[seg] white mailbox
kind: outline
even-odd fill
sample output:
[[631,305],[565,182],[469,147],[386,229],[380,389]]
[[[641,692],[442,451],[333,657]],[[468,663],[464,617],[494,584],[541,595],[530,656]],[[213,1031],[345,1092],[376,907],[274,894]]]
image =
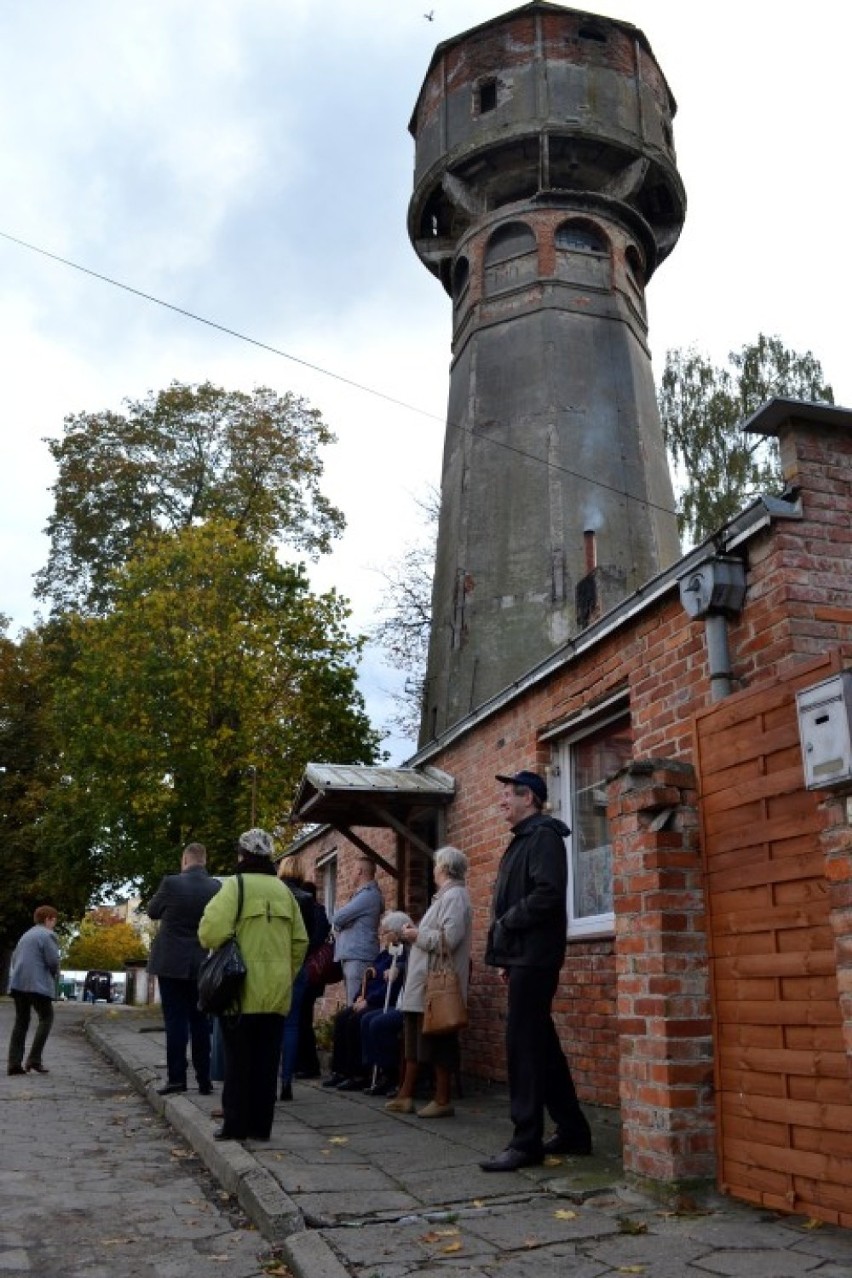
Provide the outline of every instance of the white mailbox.
[[828,789],[838,786],[852,786],[852,671],[846,671],[800,691],[796,695],[806,788],[811,789]]

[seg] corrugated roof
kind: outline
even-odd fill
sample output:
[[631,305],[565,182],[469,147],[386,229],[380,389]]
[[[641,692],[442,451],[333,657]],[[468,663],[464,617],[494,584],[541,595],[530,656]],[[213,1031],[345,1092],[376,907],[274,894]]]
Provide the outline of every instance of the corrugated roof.
[[448,804],[455,795],[455,781],[450,775],[434,767],[412,768],[308,763],[291,811],[291,819],[323,823],[381,827],[388,823],[381,813],[389,811],[398,817],[407,819],[418,811]]

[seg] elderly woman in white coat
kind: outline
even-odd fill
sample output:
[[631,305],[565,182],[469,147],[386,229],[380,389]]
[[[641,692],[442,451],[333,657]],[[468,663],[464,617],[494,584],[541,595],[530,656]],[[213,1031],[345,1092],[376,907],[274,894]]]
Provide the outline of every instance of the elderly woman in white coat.
[[412,1113],[419,1064],[431,1064],[434,1077],[434,1097],[417,1115],[422,1118],[451,1117],[454,1111],[451,1101],[451,1078],[459,1064],[458,1032],[438,1035],[423,1034],[422,1029],[426,980],[430,959],[440,949],[442,932],[458,976],[462,997],[467,1001],[472,933],[472,908],[465,880],[469,861],[464,853],[452,846],[444,846],[435,853],[434,878],[437,889],[429,908],[418,925],[412,924],[402,929],[401,938],[410,946],[405,986],[398,1005],[402,1009],[405,1065],[403,1079],[396,1097],[386,1103],[385,1109],[399,1113]]

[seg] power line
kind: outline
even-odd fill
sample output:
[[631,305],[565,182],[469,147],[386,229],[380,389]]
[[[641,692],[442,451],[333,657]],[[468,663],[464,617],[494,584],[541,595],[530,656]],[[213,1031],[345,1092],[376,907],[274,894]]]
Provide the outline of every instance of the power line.
[[599,479],[595,479],[525,450],[516,445],[496,439],[472,428],[465,426],[354,380],[186,309],[5,232],[0,231],[0,237],[19,246],[217,331],[294,363],[367,394],[470,435],[521,457],[580,480],[585,484],[605,490],[648,507],[669,514],[677,514],[671,508],[657,504],[646,498],[637,497]]

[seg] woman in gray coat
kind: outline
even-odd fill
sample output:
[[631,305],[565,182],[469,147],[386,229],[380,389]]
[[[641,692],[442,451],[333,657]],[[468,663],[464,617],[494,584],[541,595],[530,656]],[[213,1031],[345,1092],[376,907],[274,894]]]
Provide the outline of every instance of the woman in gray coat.
[[[60,965],[60,950],[53,933],[59,914],[51,905],[36,907],[34,914],[34,925],[20,938],[12,956],[8,989],[15,1004],[15,1018],[8,1049],[8,1075],[20,1075],[30,1071],[48,1073],[42,1061],[42,1053],[53,1023],[53,1004],[56,994],[56,981]],[[37,1014],[38,1022],[26,1063],[23,1056],[33,1008]]]
[[419,1064],[431,1064],[434,1076],[434,1097],[417,1115],[422,1118],[450,1117],[455,1112],[451,1103],[451,1076],[459,1067],[459,1032],[437,1035],[422,1034],[426,981],[431,957],[440,947],[442,934],[451,955],[463,999],[467,1001],[472,933],[472,907],[465,882],[468,860],[464,853],[452,846],[444,846],[435,853],[434,876],[437,890],[419,925],[412,924],[402,929],[401,939],[410,945],[405,984],[398,1006],[402,1010],[405,1066],[403,1081],[395,1098],[387,1102],[385,1108],[392,1112],[413,1113],[414,1095]]

